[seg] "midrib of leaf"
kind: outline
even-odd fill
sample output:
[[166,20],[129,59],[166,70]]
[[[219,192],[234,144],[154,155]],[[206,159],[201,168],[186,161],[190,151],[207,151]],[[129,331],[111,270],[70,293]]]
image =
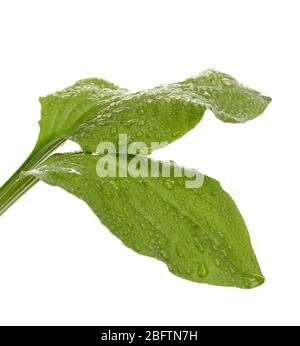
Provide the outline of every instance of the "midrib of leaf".
[[[204,219],[200,220],[194,213],[186,209],[184,204],[179,205],[176,201],[176,198],[171,200],[168,195],[164,194],[158,187],[151,179],[143,179],[142,182],[148,190],[155,193],[157,197],[167,205],[169,205],[178,215],[182,215],[193,227],[187,228],[189,233],[192,238],[196,238],[201,244],[205,244],[205,248],[211,262],[211,266],[214,266],[214,261],[217,257],[221,263],[222,261],[222,267],[229,272],[234,269],[235,274],[230,274],[235,277],[235,283],[237,284],[251,287],[254,282],[259,282],[262,278],[262,276],[248,272],[242,272],[239,267],[235,259],[229,254],[224,255],[224,251],[222,251],[225,246],[224,240],[218,237],[213,233],[208,231],[207,227],[208,223]],[[154,226],[156,230],[162,234],[160,225],[155,223],[157,220],[149,218],[139,203],[135,203],[135,199],[125,198],[124,202],[132,206],[136,212],[137,212],[146,220]],[[173,274],[181,276],[177,271],[172,268],[166,260],[159,258],[162,260],[168,265],[169,269]],[[213,207],[213,203],[205,199],[205,203]],[[199,234],[196,230],[202,231],[202,235]],[[216,246],[216,242],[218,245],[213,251],[213,246]],[[216,267],[215,265],[215,270],[221,270]],[[172,242],[174,246],[177,243]],[[248,237],[248,241],[250,242],[250,238]],[[200,251],[197,252],[201,255]]]
[[[185,205],[181,205],[180,208],[177,203],[173,203],[169,198],[165,198],[161,191],[149,180],[145,179],[144,181],[146,186],[148,185],[151,187],[151,191],[155,191],[156,195],[163,201],[174,209],[175,209],[177,213],[183,215],[192,224],[198,229],[201,229],[202,233],[203,231],[207,237],[207,240],[203,237],[199,237],[199,235],[189,229],[188,230],[191,236],[197,238],[202,244],[207,242],[206,250],[212,248],[212,246],[215,242],[212,239],[211,235],[200,221],[194,216],[186,210]],[[229,256],[223,259],[223,264],[230,262],[225,266],[229,268],[234,267],[238,273],[239,269],[235,262],[234,262]],[[211,250],[207,252],[211,258],[213,258]],[[139,208],[136,205],[135,208]],[[241,276],[244,273],[240,273]],[[131,204],[130,199],[129,202]],[[220,241],[220,239],[217,240]]]
[[[195,229],[200,229],[204,232],[207,237],[206,240],[194,232],[189,227],[188,231],[191,237],[197,238],[202,244],[207,243],[206,250],[210,256],[209,257],[213,258],[212,251],[208,251],[207,250],[212,248],[213,241],[211,235],[204,226],[200,221],[196,219],[193,215],[186,210],[185,205],[178,206],[178,204],[174,203],[168,198],[166,198],[162,192],[148,179],[144,179],[143,182],[146,187],[149,191],[155,192],[156,196],[162,201],[166,204],[170,206],[179,215],[181,215],[189,221],[189,223],[195,227]],[[151,218],[147,217],[145,213],[138,203],[133,203],[130,199],[126,199],[126,202],[132,206],[137,212],[152,224],[153,224],[156,229],[160,232],[159,227],[155,224]],[[228,268],[233,267],[238,271],[239,271],[237,266],[230,257],[226,257],[228,258],[223,259],[223,264],[230,262],[227,266]],[[169,270],[175,274],[177,273],[172,270]],[[176,242],[173,242],[173,245],[176,246]]]

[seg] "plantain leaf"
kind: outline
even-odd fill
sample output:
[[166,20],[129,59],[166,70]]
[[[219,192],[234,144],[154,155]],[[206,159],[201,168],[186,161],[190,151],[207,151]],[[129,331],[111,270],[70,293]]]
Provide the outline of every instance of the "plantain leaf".
[[95,152],[100,141],[109,141],[117,144],[120,133],[127,134],[129,142],[142,141],[150,148],[150,143],[160,141],[170,143],[183,135],[195,126],[201,119],[206,109],[212,110],[218,118],[226,122],[244,122],[254,118],[263,112],[271,99],[254,90],[244,87],[233,78],[226,74],[212,70],[207,70],[198,76],[181,82],[160,86],[150,90],[132,93],[102,79],[90,79],[80,80],[72,86],[53,94],[40,98],[41,108],[40,132],[34,152],[56,141],[61,142],[68,138],[79,143],[85,152]]
[[105,107],[105,102],[121,94],[126,91],[102,79],[86,79],[78,82],[72,86],[45,98],[40,98],[42,109],[42,115],[40,121],[40,133],[36,144],[31,153],[23,163],[9,179],[5,183],[0,189],[0,215],[4,213],[15,201],[38,181],[33,177],[21,177],[20,173],[27,169],[34,168],[38,163],[43,161],[48,156],[67,139],[67,134],[84,121],[91,118],[101,107]]
[[217,116],[221,120],[224,122],[235,123],[242,123],[253,119],[262,114],[269,103],[271,102],[271,98],[263,95],[259,92],[244,86],[231,76],[227,74],[213,70],[207,70],[198,76],[186,80],[180,83],[181,88],[190,90],[197,94],[202,96],[201,102]]
[[54,140],[61,138],[66,138],[72,130],[76,129],[81,124],[93,118],[97,112],[106,107],[113,100],[117,98],[124,93],[126,93],[126,89],[122,89],[115,85],[103,79],[90,78],[78,81],[73,85],[63,90],[45,97],[40,97],[41,109],[41,118],[39,122],[40,128],[40,132],[36,147],[40,147]]
[[[156,162],[144,157],[128,156],[124,162],[124,156],[115,157],[111,154],[107,163],[114,163],[116,168],[115,176],[99,176],[99,167],[103,168],[102,161],[105,156],[79,153],[73,154],[55,154],[33,170],[26,172],[49,184],[58,186],[73,194],[86,202],[105,226],[127,246],[140,254],[156,258],[166,263],[170,271],[176,275],[192,281],[216,285],[252,288],[262,284],[264,280],[252,248],[246,226],[234,202],[217,181],[194,171],[185,169],[182,178],[176,172],[182,168],[174,164]],[[202,177],[202,187],[187,188],[187,183],[196,182],[196,178]],[[132,167],[144,167],[143,174],[134,177],[132,173]],[[156,178],[149,175],[156,163],[159,168]],[[163,173],[169,170],[170,177],[163,177]],[[124,177],[124,166],[128,175]]]
[[118,133],[127,134],[129,143],[139,141],[145,142],[151,153],[151,142],[163,142],[170,143],[182,136],[194,127],[201,120],[205,110],[209,109],[221,120],[225,122],[245,122],[258,116],[263,112],[272,99],[240,84],[233,78],[226,74],[213,70],[207,70],[198,76],[179,83],[164,85],[145,91],[128,94],[124,93],[118,98],[109,103],[108,108],[102,108],[95,117],[83,124],[70,135],[69,139],[79,143],[84,152],[95,152],[100,141],[108,141],[118,144]]

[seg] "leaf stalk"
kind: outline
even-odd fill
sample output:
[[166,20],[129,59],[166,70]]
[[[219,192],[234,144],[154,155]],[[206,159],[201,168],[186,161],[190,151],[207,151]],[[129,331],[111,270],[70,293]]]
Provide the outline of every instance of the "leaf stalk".
[[38,178],[21,174],[25,171],[34,169],[37,165],[44,161],[51,153],[65,141],[65,139],[59,139],[54,141],[53,141],[42,147],[35,147],[32,152],[24,162],[6,182],[2,186],[0,189],[0,216],[4,214],[6,210],[18,200],[21,196],[38,182]]

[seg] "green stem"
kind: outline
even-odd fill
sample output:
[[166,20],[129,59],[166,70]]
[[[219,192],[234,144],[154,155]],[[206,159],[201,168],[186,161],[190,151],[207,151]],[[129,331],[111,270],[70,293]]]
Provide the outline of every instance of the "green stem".
[[6,182],[0,189],[0,216],[13,204],[28,190],[34,185],[38,182],[38,179],[32,176],[28,175],[20,175],[24,171],[34,169],[38,164],[42,162],[59,146],[66,140],[63,139],[59,139],[51,142],[39,149],[35,148],[32,152],[20,167],[16,171]]

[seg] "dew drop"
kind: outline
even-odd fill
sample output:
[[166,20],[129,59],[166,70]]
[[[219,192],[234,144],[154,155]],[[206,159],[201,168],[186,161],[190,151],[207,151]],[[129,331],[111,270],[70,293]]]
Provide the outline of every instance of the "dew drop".
[[186,272],[188,275],[192,274],[192,269],[190,267],[186,267]]
[[181,274],[183,273],[183,270],[181,266],[179,265],[178,264],[177,271],[180,275]]
[[204,249],[202,244],[197,240],[199,239],[194,238],[195,246],[199,252],[204,253]]
[[117,130],[116,126],[111,127],[111,131],[110,129],[111,134],[115,134],[117,131]]
[[174,266],[172,264],[168,264],[168,268],[170,271],[171,272],[175,271],[174,270]]
[[124,235],[127,236],[129,235],[129,231],[127,230],[128,229],[124,230]]
[[230,86],[232,85],[232,83],[229,79],[223,78],[223,81],[225,85]]
[[217,267],[220,267],[221,263],[220,263],[219,259],[215,259],[214,262]]
[[139,244],[135,243],[133,246],[134,250],[138,252],[141,250],[141,246],[140,248]]
[[176,252],[179,257],[183,257],[183,253],[182,249],[178,246],[176,246]]
[[228,258],[228,253],[224,250],[221,250],[222,255],[226,258],[227,256]]
[[203,277],[207,276],[208,274],[208,269],[205,263],[199,263],[198,266],[197,275],[202,278]]
[[167,188],[171,190],[172,188],[173,190],[174,186],[175,182],[171,180],[165,180],[165,183],[164,183]]
[[214,243],[213,242],[212,247],[216,252],[218,249],[218,248],[216,244]]
[[241,278],[244,284],[247,288],[253,288],[258,286],[264,283],[264,277],[260,275],[256,274],[247,274]]
[[163,259],[167,260],[168,258],[168,253],[167,255],[166,251],[162,250],[160,251],[160,255]]

